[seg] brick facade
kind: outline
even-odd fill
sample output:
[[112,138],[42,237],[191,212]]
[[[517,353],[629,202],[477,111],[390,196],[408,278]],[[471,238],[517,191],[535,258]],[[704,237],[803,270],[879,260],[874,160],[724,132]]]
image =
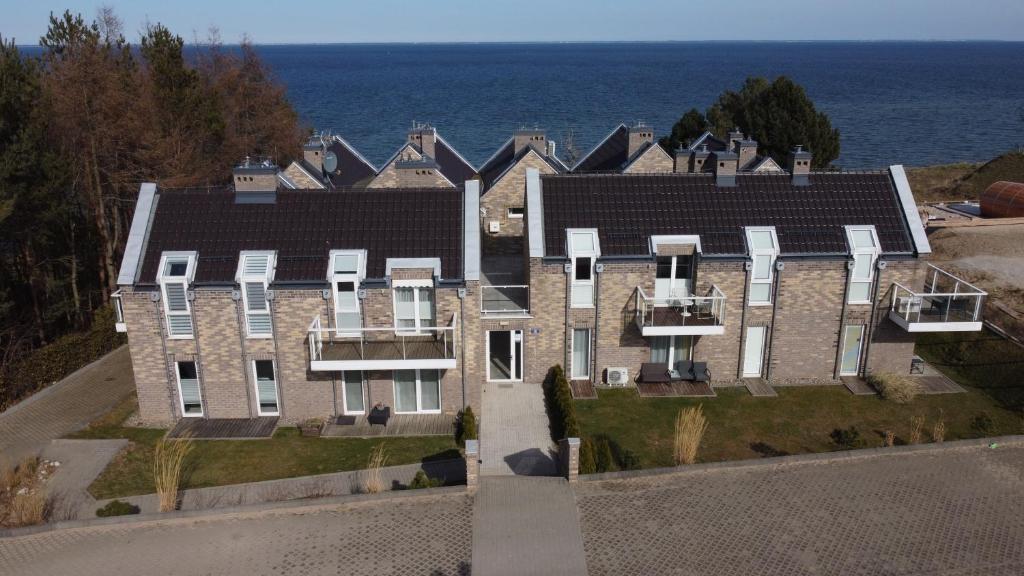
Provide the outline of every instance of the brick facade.
[[623,170],[623,173],[632,174],[659,173],[670,173],[674,171],[674,160],[659,144],[654,144],[646,149],[642,154]]
[[366,187],[371,188],[451,188],[453,184],[445,178],[437,167],[403,167],[403,163],[423,161],[423,156],[411,145],[407,145],[378,174]]
[[[522,238],[525,218],[508,218],[508,208],[523,208],[525,204],[526,170],[532,168],[545,175],[556,173],[550,164],[540,156],[536,150],[531,150],[515,164],[481,196],[480,203],[482,213],[481,220],[482,240],[484,244],[485,253],[491,254],[500,253],[521,253],[521,243],[495,242],[494,239]],[[498,221],[500,229],[497,233],[488,232],[490,221]],[[501,250],[500,246],[513,246],[515,251]]]

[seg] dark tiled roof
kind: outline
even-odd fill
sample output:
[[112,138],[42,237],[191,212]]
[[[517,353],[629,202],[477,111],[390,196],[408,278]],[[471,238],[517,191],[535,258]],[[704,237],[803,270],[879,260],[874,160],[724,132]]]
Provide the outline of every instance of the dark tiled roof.
[[573,172],[600,172],[615,171],[620,169],[628,162],[629,129],[624,125],[620,125],[592,150],[573,168]]
[[476,169],[459,156],[457,152],[446,143],[442,138],[438,137],[435,146],[435,159],[439,166],[441,171],[451,182],[457,186],[463,185],[465,181],[472,179],[476,174]]
[[[481,193],[485,192],[509,169],[529,153],[531,147],[524,147],[518,154],[514,154],[514,141],[510,139],[481,169],[480,173],[483,184]],[[561,162],[546,155],[538,150],[534,150],[540,158],[546,162],[557,173],[565,173],[565,166]]]
[[344,143],[335,139],[328,147],[329,151],[334,152],[338,159],[338,168],[337,173],[328,174],[332,184],[336,187],[342,187],[351,186],[362,183],[375,176],[376,168],[371,165],[354,150]]
[[782,254],[848,253],[844,225],[875,225],[884,253],[910,253],[913,248],[894,185],[888,173],[817,173],[811,175],[809,187],[793,187],[789,174],[767,175],[738,175],[736,188],[718,188],[711,174],[542,176],[545,253],[549,256],[565,256],[565,228],[598,228],[602,254],[608,256],[649,255],[649,236],[656,234],[698,234],[705,254],[745,254],[746,250],[743,226],[775,226]]
[[160,190],[139,280],[141,284],[155,283],[161,252],[166,251],[198,251],[195,282],[233,282],[240,250],[278,250],[278,262],[275,281],[325,281],[330,249],[364,249],[368,251],[367,278],[384,278],[387,258],[440,258],[443,279],[462,278],[463,196],[461,189],[279,190],[275,204],[235,204],[233,190],[223,189]]
[[697,150],[703,145],[707,145],[709,151],[715,152],[720,151],[726,151],[728,148],[728,143],[716,137],[709,132],[706,132],[688,145],[688,150]]

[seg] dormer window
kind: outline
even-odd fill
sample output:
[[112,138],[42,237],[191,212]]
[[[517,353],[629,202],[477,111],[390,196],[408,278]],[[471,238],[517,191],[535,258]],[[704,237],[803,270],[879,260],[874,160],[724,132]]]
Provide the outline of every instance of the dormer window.
[[160,286],[168,337],[172,339],[193,339],[194,331],[188,292],[193,279],[196,265],[196,252],[164,252],[161,258],[157,280]]
[[596,260],[600,255],[600,250],[597,229],[568,229],[567,233],[568,243],[568,251],[571,262],[571,272],[572,276],[570,301],[573,308],[594,308],[594,267]]
[[336,333],[341,336],[358,336],[361,324],[360,302],[358,296],[358,289],[360,284],[365,277],[365,270],[366,252],[362,250],[332,250],[329,255],[330,266],[328,272],[328,280],[331,284],[334,304],[334,320]]
[[879,252],[879,244],[875,230],[873,226],[851,226],[846,229],[849,248],[853,260],[849,275],[848,298],[848,304],[871,304],[871,288],[873,280],[875,266]]
[[780,249],[774,227],[747,227],[746,233],[749,252],[752,260],[750,279],[748,302],[751,306],[762,305],[770,305],[772,301],[772,285],[774,278],[775,263]]
[[245,313],[247,335],[251,338],[268,338],[272,336],[273,331],[270,307],[266,297],[269,285],[273,280],[276,263],[275,253],[271,251],[250,252],[246,251],[241,253],[236,279],[241,288],[243,306]]

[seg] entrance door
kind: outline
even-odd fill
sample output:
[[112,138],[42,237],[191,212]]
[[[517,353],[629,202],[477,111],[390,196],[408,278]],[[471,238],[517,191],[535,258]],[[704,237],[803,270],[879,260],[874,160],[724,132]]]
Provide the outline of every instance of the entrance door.
[[520,381],[522,377],[522,339],[523,334],[521,330],[514,330],[510,331],[488,331],[487,352],[487,377],[489,381]]
[[864,325],[847,325],[844,330],[844,338],[840,370],[840,375],[857,375],[859,371],[864,330]]
[[748,327],[744,353],[743,372],[743,377],[757,377],[761,375],[766,331],[766,327]]

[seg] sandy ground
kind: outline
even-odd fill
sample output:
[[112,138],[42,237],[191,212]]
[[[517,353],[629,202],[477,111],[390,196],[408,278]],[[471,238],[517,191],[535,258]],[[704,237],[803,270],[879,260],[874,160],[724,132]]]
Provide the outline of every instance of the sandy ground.
[[1024,315],[1024,225],[966,227],[937,229],[928,235],[933,250],[932,263],[958,274],[990,293],[991,296]]

